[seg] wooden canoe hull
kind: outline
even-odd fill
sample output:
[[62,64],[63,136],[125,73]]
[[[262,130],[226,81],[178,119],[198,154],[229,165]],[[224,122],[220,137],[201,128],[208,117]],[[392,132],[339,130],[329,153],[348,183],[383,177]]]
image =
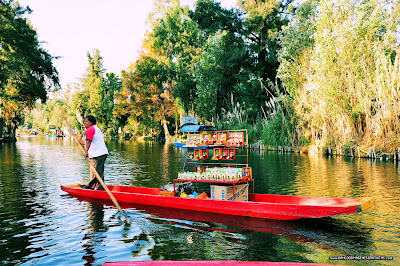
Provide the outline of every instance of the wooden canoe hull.
[[[267,219],[286,220],[292,220],[312,218],[317,218],[355,213],[362,211],[370,207],[374,204],[374,199],[370,198],[362,199],[353,199],[310,197],[282,195],[264,194],[249,194],[249,201],[234,201],[203,199],[160,196],[159,194],[162,190],[158,188],[146,188],[127,186],[107,186],[111,191],[118,202],[157,206],[184,210],[188,210],[205,212]],[[108,200],[110,196],[104,191],[87,189],[83,189],[77,184],[72,186],[61,186],[61,189],[72,195],[98,199]]]

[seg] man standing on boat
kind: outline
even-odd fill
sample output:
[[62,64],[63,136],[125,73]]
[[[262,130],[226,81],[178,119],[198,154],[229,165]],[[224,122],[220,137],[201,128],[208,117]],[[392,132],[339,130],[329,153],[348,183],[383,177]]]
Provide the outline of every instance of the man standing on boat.
[[[83,123],[86,129],[85,136],[85,158],[89,158],[90,163],[96,170],[100,177],[104,180],[104,165],[108,154],[108,150],[105,144],[103,135],[100,129],[96,125],[96,118],[92,115],[87,115],[84,119]],[[92,170],[90,170],[90,180],[87,185],[81,186],[84,188],[89,188],[103,190],[103,189]]]

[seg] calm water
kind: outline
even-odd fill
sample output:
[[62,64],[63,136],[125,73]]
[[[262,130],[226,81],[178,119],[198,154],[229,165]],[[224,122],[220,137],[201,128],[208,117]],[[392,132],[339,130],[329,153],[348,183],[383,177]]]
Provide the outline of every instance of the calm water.
[[[82,158],[80,151],[69,138],[60,139],[33,136],[20,138],[16,144],[0,144],[0,265],[101,265],[107,261],[160,260],[244,260],[302,262],[353,265],[400,265],[400,167],[392,162],[373,161],[365,159],[348,159],[340,157],[310,156],[306,155],[250,152],[249,162],[253,169],[256,193],[269,193],[352,198],[371,197],[376,198],[376,205],[365,212],[333,218],[288,222],[251,219],[240,219],[223,216],[196,214],[148,207],[128,209],[128,222],[111,206],[75,199],[61,190],[60,185],[87,181],[89,173],[87,164]],[[173,146],[147,142],[135,142],[109,141],[107,145],[110,151],[106,166],[106,183],[116,184],[157,187],[170,183],[182,166],[184,152]],[[392,256],[393,261],[329,261],[330,256]]]

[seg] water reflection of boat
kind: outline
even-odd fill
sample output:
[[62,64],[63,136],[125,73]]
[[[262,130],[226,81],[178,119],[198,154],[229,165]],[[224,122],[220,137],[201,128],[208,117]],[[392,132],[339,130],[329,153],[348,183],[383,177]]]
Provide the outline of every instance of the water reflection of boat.
[[[291,238],[299,239],[303,238],[302,236],[291,232],[295,232],[298,229],[293,222],[264,219],[248,217],[239,217],[231,215],[215,214],[211,215],[207,213],[196,211],[177,210],[172,208],[167,208],[155,206],[139,204],[121,203],[121,207],[125,209],[131,209],[142,210],[146,212],[169,222],[178,224],[182,221],[191,221],[207,223],[218,223],[227,225],[244,230],[249,230],[270,233],[288,236]],[[89,197],[75,196],[78,200],[84,201],[88,201],[94,204],[101,205],[105,205],[114,206],[110,201],[101,199],[94,199]],[[210,226],[204,226],[204,227],[197,225],[197,229],[218,230]],[[304,238],[305,243],[310,240]],[[155,219],[154,217],[150,219]]]
[[[316,245],[323,250],[340,251],[345,254],[350,254],[357,247],[359,254],[366,253],[371,247],[370,238],[369,234],[371,229],[360,226],[360,224],[341,219],[326,218],[320,219],[289,221],[283,221],[263,219],[247,217],[239,217],[230,215],[212,214],[202,212],[178,210],[174,209],[140,204],[131,204],[121,203],[121,207],[127,210],[127,216],[138,217],[138,213],[143,219],[147,219],[156,223],[167,223],[178,228],[185,228],[190,231],[194,231],[211,236],[217,232],[228,238],[231,234],[236,235],[238,233],[247,235],[251,233],[251,237],[260,239],[249,242],[263,242],[267,234],[278,235],[299,243]],[[94,204],[114,206],[110,201],[90,198],[86,197],[75,197],[79,200],[84,201],[88,201]],[[249,243],[236,239],[228,239],[240,245],[248,245]],[[255,231],[254,235],[251,231]]]
[[[249,194],[248,201],[234,201],[190,198],[186,198],[171,196],[160,196],[161,188],[148,188],[128,186],[108,186],[119,203],[130,203],[156,206],[181,210],[194,211],[258,218],[281,220],[293,220],[311,218],[317,218],[348,214],[359,212],[372,206],[374,202],[373,198],[359,199],[327,198],[265,194],[257,194],[253,193]],[[98,190],[84,189],[77,185],[70,186],[61,186],[61,189],[72,195],[108,200],[109,196],[106,191]]]
[[[354,239],[355,243],[362,244],[369,238],[364,235],[368,233],[368,230],[350,222],[331,218],[316,219],[310,220],[285,221],[265,219],[218,214],[212,214],[196,211],[187,211],[148,205],[139,204],[121,203],[122,208],[130,210],[134,209],[136,215],[138,209],[152,215],[149,219],[160,219],[170,223],[179,225],[185,223],[185,221],[200,222],[200,223],[192,223],[189,227],[211,231],[234,231],[234,229],[244,230],[248,230],[265,233],[278,234],[303,243],[320,241],[321,238],[330,239],[335,242],[340,243],[339,239],[344,239],[349,236]],[[87,201],[97,205],[103,205],[114,206],[111,201],[80,196],[74,196],[81,201]],[[232,227],[232,230],[224,228],[217,228],[216,224],[222,224]],[[313,238],[317,235],[317,239]],[[127,211],[128,215],[131,212]]]

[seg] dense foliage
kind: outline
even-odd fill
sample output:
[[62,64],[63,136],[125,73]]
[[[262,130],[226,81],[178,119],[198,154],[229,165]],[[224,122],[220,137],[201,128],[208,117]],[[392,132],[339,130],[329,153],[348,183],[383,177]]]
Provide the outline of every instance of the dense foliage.
[[289,25],[282,30],[281,37],[282,48],[281,53],[280,77],[290,97],[290,106],[297,119],[293,142],[304,140],[320,146],[337,146],[341,145],[386,148],[399,146],[399,120],[399,55],[398,40],[399,2],[357,0],[337,1],[329,0],[317,1],[309,0],[299,7]]
[[142,50],[138,59],[118,76],[112,73],[105,74],[99,50],[88,55],[89,68],[80,83],[75,85],[66,104],[70,115],[80,117],[89,113],[96,115],[103,126],[110,134],[125,133],[136,135],[167,138],[177,132],[180,118],[185,115],[197,115],[202,123],[213,123],[222,129],[247,128],[254,142],[262,137],[266,145],[297,145],[378,147],[384,149],[398,145],[400,104],[399,81],[400,49],[398,43],[399,1],[345,0],[309,0],[294,4],[289,0],[238,1],[237,8],[226,10],[215,0],[198,0],[193,7],[183,6],[176,0],[155,0],[154,12],[149,19],[150,29],[143,42]]
[[20,7],[18,3],[13,1],[0,0],[0,137],[8,137],[15,138],[15,130],[22,120],[26,111],[31,109],[39,98],[44,103],[47,99],[47,92],[52,88],[58,89],[59,85],[58,74],[52,63],[54,58],[40,46],[36,32],[30,25],[24,16],[25,12],[30,12],[29,8]]

